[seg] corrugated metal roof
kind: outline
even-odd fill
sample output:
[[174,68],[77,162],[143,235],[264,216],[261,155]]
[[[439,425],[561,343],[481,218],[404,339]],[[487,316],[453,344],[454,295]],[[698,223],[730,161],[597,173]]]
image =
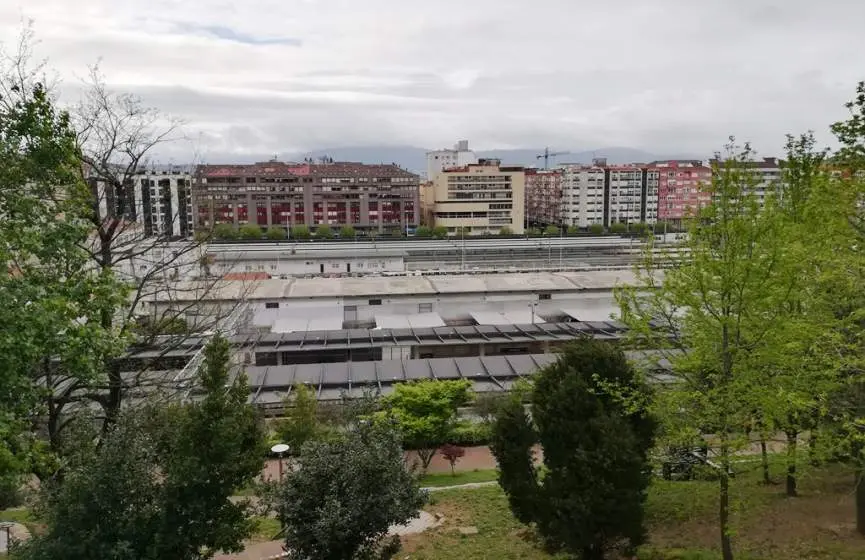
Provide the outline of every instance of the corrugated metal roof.
[[429,312],[407,315],[385,314],[375,315],[376,327],[378,329],[389,328],[387,329],[400,328],[420,328],[443,327],[447,325],[438,313]]

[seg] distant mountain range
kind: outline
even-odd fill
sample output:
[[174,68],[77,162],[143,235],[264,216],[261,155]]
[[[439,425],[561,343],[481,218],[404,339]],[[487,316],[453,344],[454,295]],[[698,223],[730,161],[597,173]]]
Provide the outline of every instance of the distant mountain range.
[[[350,161],[370,164],[383,163],[389,164],[393,163],[418,174],[426,172],[426,154],[430,149],[401,145],[392,146],[365,146],[330,148],[301,153],[282,153],[277,155],[280,161],[301,161],[307,158],[319,159],[325,156],[337,161]],[[550,158],[550,167],[562,163],[590,163],[593,158],[604,157],[611,163],[630,163],[669,159],[702,159],[701,157],[687,154],[654,154],[641,150],[623,147],[612,147],[586,151],[570,151],[566,154]],[[543,159],[536,156],[543,153],[544,148],[529,148],[475,151],[478,158],[498,158],[504,164],[543,167]],[[267,161],[273,158],[273,154],[252,154],[236,155],[211,153],[206,156],[204,163],[212,164],[223,163],[247,163]]]

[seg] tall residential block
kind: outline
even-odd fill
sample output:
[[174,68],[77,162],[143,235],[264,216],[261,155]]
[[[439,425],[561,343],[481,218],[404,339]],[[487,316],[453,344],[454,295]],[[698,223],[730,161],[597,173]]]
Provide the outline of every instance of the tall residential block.
[[264,227],[276,226],[287,228],[304,224],[312,229],[324,223],[337,228],[348,224],[359,230],[383,232],[388,231],[412,231],[420,222],[419,177],[395,165],[368,165],[350,162],[312,163],[287,163],[271,161],[247,165],[202,165],[197,169],[193,186],[193,209],[196,228],[209,228],[215,224],[226,223],[235,225],[254,224]]
[[426,156],[427,162],[427,175],[426,180],[431,182],[435,180],[440,172],[446,169],[454,167],[460,167],[477,163],[478,159],[474,152],[469,149],[467,140],[459,140],[453,149],[449,149],[427,152]]
[[174,238],[187,238],[193,234],[191,174],[186,172],[152,171],[134,175],[132,181],[137,215],[146,235],[153,235]]
[[143,238],[156,237],[171,239],[188,238],[193,232],[191,187],[191,173],[181,170],[165,170],[161,171],[149,170],[136,173],[123,180],[122,184],[110,186],[106,180],[92,177],[87,178],[93,196],[97,214],[103,218],[118,218],[130,223],[138,224],[137,234]]
[[657,175],[658,185],[658,219],[662,221],[679,221],[687,217],[708,204],[712,198],[707,188],[711,182],[712,171],[709,166],[698,160],[670,160],[652,162],[648,171]]
[[468,234],[493,234],[506,227],[515,233],[523,233],[525,216],[525,173],[522,166],[502,166],[498,159],[481,159],[478,163],[444,170],[439,173],[434,182],[434,208],[435,226],[445,226],[451,235],[462,231]]
[[[754,175],[754,184],[752,188],[752,193],[761,207],[764,205],[767,197],[776,190],[778,183],[782,180],[784,161],[774,157],[765,157],[761,160],[757,160],[750,162],[750,166],[751,170]],[[715,168],[723,165],[723,161],[716,159],[711,159],[710,164]]]
[[559,225],[564,223],[563,188],[563,173],[562,169],[544,170],[528,168],[525,171],[525,184],[526,200],[525,204],[526,220],[529,225],[536,226]]
[[565,164],[559,167],[562,171],[562,209],[565,225],[585,228],[594,224],[609,226],[615,223],[633,224],[638,223],[653,223],[657,221],[658,201],[658,178],[643,164],[608,165],[605,159],[595,159],[591,165]]

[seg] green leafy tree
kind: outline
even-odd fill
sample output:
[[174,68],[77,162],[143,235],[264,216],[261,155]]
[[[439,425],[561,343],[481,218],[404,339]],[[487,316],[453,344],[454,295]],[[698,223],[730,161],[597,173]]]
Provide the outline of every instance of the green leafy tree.
[[545,227],[544,233],[545,235],[552,236],[559,235],[560,231],[559,227],[551,224]]
[[505,226],[501,228],[500,229],[498,233],[501,236],[509,236],[513,235],[513,230],[509,227]]
[[623,546],[631,555],[644,540],[643,508],[651,470],[648,455],[654,440],[655,422],[647,412],[648,392],[620,350],[603,342],[587,339],[570,344],[555,362],[537,373],[531,395],[532,413],[538,440],[543,449],[544,477],[539,481],[531,461],[529,421],[517,399],[502,409],[496,421],[493,450],[499,463],[501,483],[519,519],[534,521],[547,546],[587,560],[601,560],[612,550]]
[[642,222],[631,225],[631,231],[642,237],[648,235],[651,230],[648,224]]
[[298,460],[300,468],[289,471],[274,493],[277,513],[286,535],[286,548],[300,558],[313,558],[323,560],[364,560],[391,558],[399,549],[399,537],[383,542],[391,525],[404,523],[415,517],[426,500],[426,494],[420,490],[414,476],[405,468],[400,438],[392,428],[375,424],[361,424],[347,431],[344,438],[329,442],[312,442],[304,447]]
[[332,228],[327,224],[319,224],[316,229],[315,234],[317,238],[325,239],[329,239],[333,238],[334,234]]
[[595,223],[588,226],[588,230],[591,234],[596,235],[600,235],[604,233],[604,225]]
[[266,235],[268,239],[277,241],[286,239],[287,235],[286,229],[280,226],[269,226],[266,232]]
[[783,323],[778,310],[787,304],[797,281],[788,275],[788,249],[783,242],[783,224],[771,205],[762,210],[754,195],[758,178],[753,171],[751,152],[747,146],[741,149],[731,143],[722,162],[716,167],[710,192],[713,200],[690,225],[685,247],[690,257],[664,272],[662,283],[657,266],[673,256],[655,252],[649,239],[645,261],[637,271],[640,286],[616,291],[622,314],[634,343],[658,349],[672,363],[672,380],[658,396],[658,411],[667,424],[667,431],[682,441],[698,441],[703,434],[713,434],[717,451],[719,512],[722,556],[726,560],[733,559],[730,519],[730,477],[734,450],[748,442],[743,430],[753,417],[754,410],[764,410],[768,391],[756,363],[767,365],[763,357],[777,352],[772,346]]
[[421,225],[416,229],[415,233],[415,237],[426,238],[432,237],[433,231],[429,226]]
[[299,453],[303,445],[308,441],[315,439],[321,432],[318,419],[318,401],[312,388],[305,384],[298,384],[293,387],[292,395],[285,401],[285,416],[276,422],[274,428],[275,435],[279,438],[280,442],[289,445],[291,453]]
[[257,240],[262,238],[263,233],[261,227],[255,224],[244,224],[239,229],[238,234],[241,239],[248,240]]
[[219,223],[214,226],[213,231],[213,237],[219,240],[230,240],[237,239],[239,236],[238,230],[232,224],[226,223]]
[[536,521],[538,511],[538,472],[535,466],[533,447],[537,442],[537,436],[523,401],[522,395],[518,392],[511,392],[506,399],[498,402],[493,410],[492,431],[490,448],[498,464],[498,482],[505,493],[512,513],[521,522],[528,525]]
[[126,337],[112,328],[103,328],[99,318],[114,311],[127,298],[127,291],[112,271],[101,271],[91,265],[92,229],[86,218],[90,211],[90,190],[80,176],[81,165],[75,133],[68,113],[57,109],[44,85],[37,80],[42,74],[40,67],[29,72],[26,67],[28,33],[23,36],[24,51],[12,56],[0,49],[0,233],[0,261],[5,269],[0,274],[0,321],[4,333],[0,340],[0,483],[13,495],[21,474],[37,472],[42,478],[52,473],[54,463],[46,457],[47,447],[36,439],[34,427],[47,430],[49,443],[53,446],[62,422],[60,410],[73,398],[62,390],[52,391],[60,381],[65,389],[94,387],[102,381],[102,364],[121,353]]
[[580,233],[580,229],[578,226],[572,225],[567,227],[567,234],[572,235],[574,235]]
[[305,225],[296,225],[291,228],[290,233],[290,237],[293,239],[309,239],[311,235],[309,228]]
[[537,237],[541,235],[542,234],[541,230],[540,230],[536,228],[530,228],[526,230],[526,235],[529,237]]
[[354,227],[350,225],[343,225],[340,230],[340,238],[347,239],[352,239],[356,237],[356,231]]
[[841,146],[832,159],[839,164],[849,173],[851,178],[855,177],[857,172],[865,170],[865,81],[858,83],[854,99],[844,105],[850,113],[846,120],[839,121],[833,124],[831,129]]
[[439,446],[449,442],[457,426],[457,409],[472,402],[471,385],[467,380],[442,381],[436,380],[425,380],[415,382],[397,384],[393,392],[384,399],[384,411],[378,414],[379,421],[386,421],[391,418],[395,420],[407,447],[416,450],[423,469],[427,469]]
[[620,234],[628,232],[628,228],[627,224],[618,222],[610,224],[609,229],[610,233],[616,234]]
[[17,552],[13,558],[32,559],[55,558],[91,560],[126,558],[150,560],[169,558],[196,560],[210,558],[218,551],[239,552],[254,529],[247,503],[234,503],[229,499],[261,472],[265,450],[263,423],[248,400],[249,391],[244,375],[233,378],[228,370],[230,346],[226,340],[217,336],[207,345],[205,363],[198,373],[203,396],[199,402],[159,407],[155,405],[120,417],[118,423],[96,448],[90,439],[83,439],[64,479],[57,485],[48,485],[48,493],[41,512],[47,528]]
[[448,231],[447,227],[438,225],[433,228],[432,232],[432,236],[439,239],[445,239],[448,235]]
[[859,533],[865,536],[865,423],[865,363],[863,359],[865,351],[865,242],[865,215],[862,211],[862,202],[865,198],[865,82],[860,82],[853,99],[844,106],[850,111],[847,119],[834,123],[831,128],[841,147],[829,157],[832,165],[838,173],[831,182],[824,216],[825,220],[820,230],[821,235],[831,234],[831,248],[824,254],[834,257],[836,265],[827,271],[823,276],[824,292],[839,322],[838,330],[843,344],[838,370],[843,384],[833,400],[830,413],[833,420],[831,429],[820,430],[820,437],[832,438],[828,448],[833,449],[853,467],[855,480],[856,526]]

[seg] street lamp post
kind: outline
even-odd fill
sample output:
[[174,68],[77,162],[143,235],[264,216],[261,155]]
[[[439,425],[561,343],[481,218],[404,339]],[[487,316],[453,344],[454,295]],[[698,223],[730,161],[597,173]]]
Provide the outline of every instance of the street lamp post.
[[285,444],[281,443],[275,445],[271,447],[271,452],[278,454],[279,476],[279,480],[282,481],[284,475],[283,454],[289,450],[289,446]]

